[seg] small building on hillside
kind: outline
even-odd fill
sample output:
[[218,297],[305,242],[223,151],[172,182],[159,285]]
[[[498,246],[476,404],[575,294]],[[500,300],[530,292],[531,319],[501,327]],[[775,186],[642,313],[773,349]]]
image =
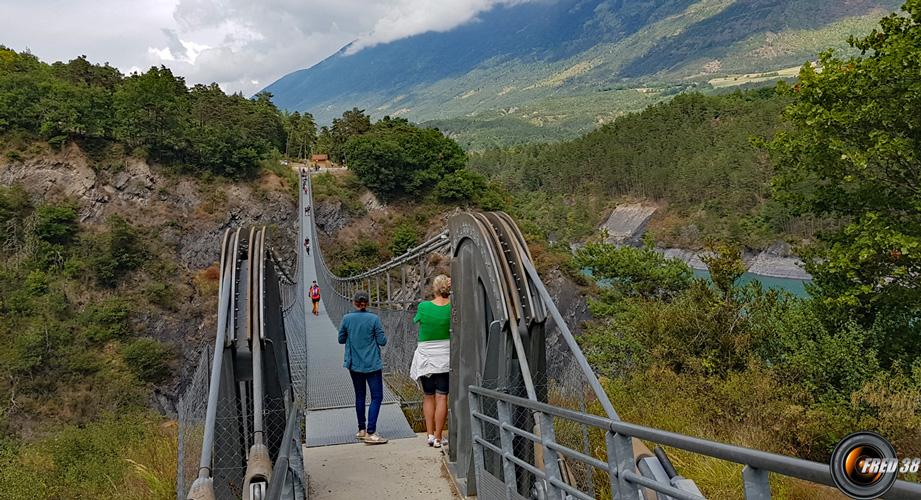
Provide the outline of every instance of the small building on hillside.
[[329,168],[333,166],[327,154],[312,154],[310,160],[310,166],[313,167],[325,168]]

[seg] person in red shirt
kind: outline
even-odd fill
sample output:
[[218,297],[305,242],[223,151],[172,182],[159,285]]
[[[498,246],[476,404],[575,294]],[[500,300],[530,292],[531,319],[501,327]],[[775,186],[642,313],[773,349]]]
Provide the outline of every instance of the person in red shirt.
[[316,281],[313,281],[311,286],[309,289],[309,295],[312,302],[312,312],[314,316],[318,316],[318,306],[320,299],[320,289]]

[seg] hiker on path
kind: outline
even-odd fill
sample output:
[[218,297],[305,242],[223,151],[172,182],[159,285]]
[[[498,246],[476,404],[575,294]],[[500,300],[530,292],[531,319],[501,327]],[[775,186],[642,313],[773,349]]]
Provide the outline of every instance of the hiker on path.
[[312,312],[314,316],[318,316],[318,306],[320,299],[320,289],[318,286],[316,281],[314,280],[309,290],[309,295],[312,302]]
[[304,243],[305,251],[307,255],[310,255],[310,240],[309,238],[305,238]]
[[[338,333],[338,342],[345,345],[344,352],[344,367],[349,370],[355,393],[355,404],[358,427],[356,438],[368,444],[382,444],[388,441],[375,432],[383,396],[383,388],[381,347],[386,345],[387,340],[380,320],[377,315],[368,311],[369,295],[364,291],[357,291],[352,299],[356,310],[344,316]],[[371,395],[371,402],[368,408],[367,422],[365,416],[366,384]]]
[[450,358],[450,340],[451,308],[450,297],[451,281],[449,277],[443,274],[435,277],[432,287],[434,295],[434,300],[420,303],[413,321],[418,325],[418,343],[413,358],[409,377],[418,381],[423,391],[423,411],[426,429],[428,435],[427,444],[438,449],[448,442],[443,436],[447,415],[449,384]]

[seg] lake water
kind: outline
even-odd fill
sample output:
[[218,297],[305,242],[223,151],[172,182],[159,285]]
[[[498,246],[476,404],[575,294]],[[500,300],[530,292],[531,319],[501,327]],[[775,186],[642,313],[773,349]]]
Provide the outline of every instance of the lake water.
[[[807,281],[798,279],[782,278],[766,276],[746,272],[739,279],[737,284],[742,285],[749,283],[756,280],[760,282],[763,287],[767,289],[771,289],[784,290],[798,297],[808,297],[809,295],[805,287]],[[710,273],[705,270],[692,269],[694,277],[710,280]],[[582,273],[588,276],[593,275],[589,269],[583,269]],[[598,280],[599,286],[605,286],[605,280]]]
[[[738,284],[746,284],[756,280],[760,282],[764,288],[771,289],[785,290],[798,297],[809,297],[805,287],[806,281],[797,279],[783,278],[764,276],[751,273],[746,273],[739,279]],[[697,277],[710,280],[710,273],[704,270],[693,269],[693,274]]]

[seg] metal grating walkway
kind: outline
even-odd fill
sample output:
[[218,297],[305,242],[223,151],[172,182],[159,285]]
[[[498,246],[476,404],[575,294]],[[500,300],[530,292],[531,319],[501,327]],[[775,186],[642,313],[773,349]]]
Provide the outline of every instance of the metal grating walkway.
[[[354,443],[357,426],[354,407],[354,396],[351,380],[347,370],[343,366],[343,346],[337,343],[338,330],[329,317],[321,300],[318,316],[313,316],[306,291],[312,281],[316,279],[316,264],[312,255],[306,256],[303,247],[304,236],[300,236],[298,267],[299,288],[304,306],[291,308],[294,315],[303,311],[306,317],[306,336],[304,343],[296,349],[299,359],[292,359],[292,364],[306,365],[303,394],[306,409],[305,438],[307,447]],[[400,408],[398,399],[385,384],[384,389],[384,401],[378,422],[378,433],[388,439],[411,438],[415,436]],[[310,234],[312,246],[317,244],[316,234],[312,226],[312,217],[303,218],[303,208],[299,207],[301,218],[300,235]],[[301,192],[301,207],[307,200]],[[366,400],[370,402],[370,395],[366,395]],[[293,365],[292,372],[298,371]]]

